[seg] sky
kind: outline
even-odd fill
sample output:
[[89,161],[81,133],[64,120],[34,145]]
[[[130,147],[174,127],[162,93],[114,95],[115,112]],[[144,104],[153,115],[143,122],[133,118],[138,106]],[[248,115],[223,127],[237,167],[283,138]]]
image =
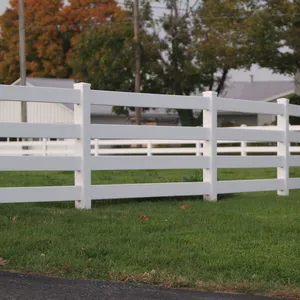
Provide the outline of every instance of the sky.
[[[255,65],[251,68],[251,70],[250,71],[242,70],[235,70],[230,72],[230,74],[231,80],[236,81],[250,81],[250,75],[254,75],[253,76],[254,81],[269,81],[288,80],[292,80],[289,77],[277,74],[273,74],[271,70],[267,69],[259,68],[259,66]],[[9,4],[9,0],[0,0],[0,13],[1,15]]]
[[7,6],[8,6],[9,0],[0,0],[0,13],[1,15]]

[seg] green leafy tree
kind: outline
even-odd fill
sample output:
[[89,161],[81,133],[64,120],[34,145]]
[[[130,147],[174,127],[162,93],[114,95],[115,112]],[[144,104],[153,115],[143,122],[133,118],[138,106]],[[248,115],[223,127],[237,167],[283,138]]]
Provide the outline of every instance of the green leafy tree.
[[[74,49],[74,54],[69,62],[73,69],[75,78],[77,78],[91,83],[93,89],[134,92],[134,76],[135,64],[133,55],[136,46],[133,41],[133,24],[130,14],[126,13],[122,13],[105,24],[101,26],[92,28],[82,33],[79,37]],[[147,93],[158,93],[162,84],[161,77],[162,69],[160,63],[160,45],[158,40],[155,35],[149,34],[143,27],[141,30],[141,59],[142,63],[141,74],[141,91]],[[134,108],[122,107],[115,107],[114,112],[128,114],[129,109]]]
[[[198,90],[202,90],[205,88],[216,91],[218,94],[224,89],[228,75],[231,69],[250,68],[254,60],[253,55],[254,43],[249,42],[252,37],[252,25],[254,24],[253,11],[259,8],[259,1],[253,0],[227,0],[221,1],[209,0],[197,1],[190,5],[189,1],[184,2],[176,0],[164,0],[168,11],[159,21],[158,24],[163,29],[165,34],[164,38],[166,50],[164,54],[165,88],[170,94],[185,95],[189,95]],[[194,111],[188,110],[177,110],[183,126],[194,126],[202,124],[202,116],[195,117]]]
[[255,23],[257,23],[253,27],[253,39],[256,43],[256,59],[260,66],[269,68],[278,73],[295,75],[300,67],[300,44],[299,40],[300,28],[300,2],[296,0],[296,1],[283,0],[279,1],[275,0],[266,0],[265,3],[257,13]]
[[[220,93],[225,85],[230,69],[249,68],[257,59],[255,53],[257,40],[255,28],[257,20],[256,14],[261,8],[258,1],[252,0],[227,0],[221,1],[206,0],[190,5],[189,1],[165,0],[166,12],[156,20],[154,20],[150,2],[146,0],[142,2],[142,21],[140,25],[142,64],[142,92],[160,93],[174,95],[190,95],[197,90],[201,91],[207,88]],[[132,2],[128,1],[128,13],[113,19],[104,26],[91,29],[81,34],[76,46],[74,58],[71,63],[77,77],[92,83],[93,88],[120,91],[134,91],[134,51],[136,46],[133,41]],[[182,126],[196,126],[202,124],[202,115],[195,116],[193,110],[177,110]],[[128,108],[117,108],[118,113],[128,112]]]
[[[208,76],[202,70],[196,59],[196,52],[193,48],[193,41],[192,36],[193,24],[191,23],[189,1],[184,4],[180,1],[174,0],[166,0],[165,2],[167,11],[159,18],[157,22],[152,21],[153,30],[158,32],[162,30],[161,42],[163,46],[161,50],[161,59],[163,71],[163,81],[162,92],[166,94],[183,95],[190,95],[197,90],[203,90],[204,86],[208,84]],[[202,117],[195,117],[193,110],[177,110],[182,126],[194,126],[201,125],[202,121]]]
[[255,0],[226,0],[222,1],[208,0],[203,0],[199,5],[193,14],[194,28],[193,34],[194,38],[193,44],[197,53],[197,59],[199,64],[204,72],[210,74],[210,78],[208,88],[215,91],[219,94],[224,88],[230,70],[235,69],[250,68],[255,61],[255,43],[253,40],[253,31],[255,24],[255,16],[256,12],[259,8],[259,1]]
[[[133,38],[133,30],[131,1],[128,5],[128,13],[120,15],[100,28],[93,28],[81,34],[76,45],[73,58],[70,63],[76,77],[92,83],[93,88],[106,90],[123,91],[134,91],[134,55],[135,47],[140,46],[141,52],[141,92],[181,95],[189,95],[197,88],[202,88],[205,76],[194,62],[195,58],[195,52],[191,51],[191,40],[188,15],[179,13],[178,1],[171,1],[167,3],[167,12],[157,22],[153,17],[150,2],[145,0],[142,4],[140,31],[140,45],[135,45]],[[201,123],[201,119],[194,118],[193,111],[187,110],[178,110],[182,125],[194,126]],[[117,113],[128,113],[128,108],[121,108],[113,108]],[[158,35],[163,29],[164,35]]]

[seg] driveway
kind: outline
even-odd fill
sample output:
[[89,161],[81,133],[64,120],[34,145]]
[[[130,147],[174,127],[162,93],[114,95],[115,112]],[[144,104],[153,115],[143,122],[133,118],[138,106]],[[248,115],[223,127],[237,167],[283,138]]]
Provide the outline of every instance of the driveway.
[[0,272],[0,300],[15,300],[19,299],[26,300],[75,300],[79,299],[82,300],[86,299],[91,300],[95,299],[108,300],[186,300],[268,300],[273,298],[261,297],[256,297],[241,295],[236,295],[212,293],[186,290],[168,289],[142,285],[135,285],[120,283],[110,283],[99,281],[66,279],[37,276],[14,273]]

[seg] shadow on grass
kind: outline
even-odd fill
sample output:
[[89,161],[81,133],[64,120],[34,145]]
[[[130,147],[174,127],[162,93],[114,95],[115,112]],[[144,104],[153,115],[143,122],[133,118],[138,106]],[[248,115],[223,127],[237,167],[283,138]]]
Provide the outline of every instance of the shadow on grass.
[[[97,208],[102,207],[122,204],[141,203],[165,203],[176,202],[180,203],[186,201],[203,201],[203,196],[184,196],[180,197],[167,197],[145,198],[135,198],[123,199],[101,200],[92,200],[92,208]],[[30,208],[37,207],[41,208],[58,209],[64,209],[68,210],[71,209],[75,209],[75,204],[73,200],[69,202],[42,202],[38,203],[20,204],[10,204],[15,205],[22,206]]]

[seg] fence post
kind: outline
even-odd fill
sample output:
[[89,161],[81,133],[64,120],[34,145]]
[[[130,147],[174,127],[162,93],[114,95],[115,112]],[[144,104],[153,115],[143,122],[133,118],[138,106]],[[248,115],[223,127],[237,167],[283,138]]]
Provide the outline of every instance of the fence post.
[[95,154],[93,155],[98,156],[99,156],[99,139],[94,139],[94,148]]
[[91,85],[87,83],[74,83],[74,89],[80,90],[80,103],[74,105],[74,123],[80,125],[80,137],[76,141],[75,151],[75,155],[81,158],[80,170],[75,171],[75,185],[81,187],[81,196],[80,200],[76,201],[75,204],[76,208],[81,209],[91,209],[91,171],[90,167],[91,145],[90,131],[91,111],[91,107],[90,102],[87,95],[90,89]]
[[[247,142],[245,141],[241,141],[241,156],[247,156],[247,149],[246,151],[247,146]],[[243,125],[242,123],[241,128],[245,128],[248,126],[244,124]]]
[[152,156],[152,142],[150,139],[147,143],[147,156]]
[[196,150],[195,148],[196,152],[196,156],[201,156],[201,151],[200,153],[201,149],[201,145],[200,141],[196,141]]
[[289,113],[288,111],[289,99],[281,98],[282,99],[277,99],[277,103],[282,104],[283,104],[284,107],[283,114],[277,116],[277,125],[279,128],[283,133],[283,141],[281,142],[277,142],[277,155],[283,157],[283,163],[282,167],[278,167],[277,170],[277,179],[282,179],[284,182],[284,188],[281,190],[277,190],[277,195],[282,196],[288,196],[289,194],[288,182],[289,180],[289,154],[290,156],[289,149],[289,144],[290,146],[289,137]]
[[217,201],[217,168],[216,164],[217,152],[217,142],[216,138],[217,124],[217,109],[216,107],[217,93],[215,92],[208,91],[203,93],[203,97],[210,98],[210,106],[208,110],[203,110],[203,127],[209,129],[209,140],[205,140],[203,143],[203,155],[209,158],[209,169],[203,169],[203,182],[206,182],[210,184],[210,193],[203,196],[204,200],[213,201]]
[[47,156],[47,138],[44,138],[42,139],[43,143],[43,156]]

